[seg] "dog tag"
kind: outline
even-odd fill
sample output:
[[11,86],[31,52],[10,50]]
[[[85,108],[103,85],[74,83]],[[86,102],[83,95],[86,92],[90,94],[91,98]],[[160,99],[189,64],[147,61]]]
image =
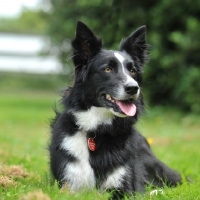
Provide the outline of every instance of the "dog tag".
[[95,151],[96,149],[96,144],[94,140],[92,139],[94,138],[89,138],[88,141],[88,146],[91,151]]

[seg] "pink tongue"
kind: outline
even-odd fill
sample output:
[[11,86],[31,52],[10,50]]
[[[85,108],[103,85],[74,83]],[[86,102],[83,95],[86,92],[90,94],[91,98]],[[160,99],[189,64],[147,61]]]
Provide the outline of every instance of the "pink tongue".
[[116,103],[125,114],[129,116],[134,116],[136,113],[136,106],[135,105],[131,103],[127,103],[120,101],[116,100]]

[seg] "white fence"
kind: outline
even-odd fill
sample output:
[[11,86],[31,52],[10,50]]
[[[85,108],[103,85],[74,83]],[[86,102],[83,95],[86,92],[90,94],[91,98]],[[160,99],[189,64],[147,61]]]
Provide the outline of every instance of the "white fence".
[[41,56],[41,52],[47,51],[50,47],[50,42],[48,38],[40,36],[25,35],[9,34],[4,34],[0,33],[0,71],[8,71],[28,73],[53,73],[53,74],[62,72],[62,66],[57,57],[55,56]]

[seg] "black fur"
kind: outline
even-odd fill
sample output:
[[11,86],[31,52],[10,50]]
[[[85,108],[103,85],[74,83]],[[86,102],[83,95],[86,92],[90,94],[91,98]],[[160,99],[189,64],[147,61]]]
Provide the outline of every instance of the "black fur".
[[[64,92],[62,102],[64,106],[64,111],[58,114],[52,124],[52,135],[50,147],[50,162],[52,173],[61,186],[67,184],[71,187],[79,188],[79,184],[84,187],[88,184],[93,187],[101,188],[106,185],[108,190],[116,190],[114,197],[119,198],[123,193],[130,194],[134,194],[134,192],[144,192],[146,183],[161,187],[165,184],[169,186],[174,186],[181,182],[181,176],[158,160],[153,154],[145,138],[135,129],[134,125],[138,119],[143,109],[144,104],[141,92],[136,98],[136,93],[131,90],[137,86],[141,90],[143,66],[148,59],[146,37],[146,26],[140,27],[128,37],[122,41],[119,51],[114,51],[102,49],[102,43],[86,25],[81,22],[77,22],[76,38],[72,41],[73,53],[73,60],[75,68],[75,79],[73,87],[69,88]],[[93,127],[88,128],[95,118],[98,118],[98,112],[92,115],[91,121],[87,121],[87,123],[80,125],[76,114],[80,112],[84,114],[94,108],[100,112],[101,108],[105,108],[105,116],[112,115],[110,124],[102,120]],[[82,172],[82,167],[86,169],[91,169],[94,174],[94,183],[90,183],[86,178],[86,184],[81,185],[76,179],[76,173],[69,170],[72,163],[76,168],[77,172]],[[107,93],[114,99],[118,99],[127,104],[134,104],[137,110],[134,116],[127,116],[116,103],[117,100],[109,101],[105,98]],[[69,146],[63,147],[63,142],[65,138],[70,139],[76,143],[74,139],[79,133],[81,138],[85,133],[85,139],[80,139],[82,146],[77,145],[66,142]],[[96,151],[90,151],[87,146],[87,138],[94,138],[96,145]],[[120,184],[107,180],[115,171],[120,183]],[[89,160],[79,157],[78,150],[82,148]],[[118,55],[123,58],[123,69],[120,59],[114,56],[114,52]],[[121,176],[117,174],[116,170],[122,168]],[[121,95],[119,99],[119,93],[123,93],[123,100]],[[127,82],[129,79],[134,81]],[[109,109],[114,111],[110,113]]]

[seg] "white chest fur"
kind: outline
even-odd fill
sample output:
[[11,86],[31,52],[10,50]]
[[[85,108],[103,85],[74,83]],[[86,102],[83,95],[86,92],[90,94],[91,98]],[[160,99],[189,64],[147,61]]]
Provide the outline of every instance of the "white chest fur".
[[102,184],[100,187],[101,191],[102,191],[109,188],[120,188],[122,184],[123,179],[124,181],[124,176],[126,175],[126,171],[127,171],[126,167],[122,166],[120,167],[119,167],[112,172]]
[[[69,186],[71,191],[78,191],[85,188],[86,189],[90,189],[94,188],[96,183],[95,179],[94,172],[89,162],[89,152],[87,144],[86,133],[87,132],[83,132],[79,131],[74,135],[72,136],[68,136],[63,139],[61,146],[61,148],[67,151],[77,159],[77,161],[70,163],[67,164],[64,171],[64,181],[66,181]],[[121,186],[122,182],[127,170],[126,167],[121,166],[108,175],[107,179],[102,183],[100,187],[101,191],[104,191],[105,189],[112,188],[118,188]]]
[[89,152],[87,144],[86,133],[84,132],[79,131],[74,135],[65,137],[62,142],[61,147],[66,150],[78,160],[76,162],[68,163],[65,168],[64,173],[64,180],[67,181],[68,185],[69,185],[71,190],[73,191],[77,191],[84,188],[93,188],[95,185],[95,181],[94,172],[89,162]]
[[[66,136],[63,140],[61,144],[61,148],[65,150],[75,157],[78,160],[67,164],[64,171],[64,181],[66,181],[70,187],[71,191],[77,191],[84,188],[94,188],[96,184],[95,176],[94,175],[94,171],[90,164],[89,159],[89,151],[87,143],[87,131],[91,130],[95,130],[98,125],[111,124],[114,116],[111,112],[104,108],[92,107],[89,111],[79,112],[74,113],[75,117],[80,128],[80,131],[76,132],[74,136]],[[108,188],[118,188],[122,185],[123,178],[126,173],[126,168],[122,166],[116,169],[110,174],[108,175],[107,179],[103,181],[102,185],[100,186],[101,190]]]
[[75,112],[74,114],[76,118],[77,122],[77,125],[79,125],[79,127],[85,131],[93,130],[97,128],[98,125],[107,124],[111,124],[114,117],[114,116],[109,110],[105,108],[96,107],[92,107],[87,111],[79,112]]

